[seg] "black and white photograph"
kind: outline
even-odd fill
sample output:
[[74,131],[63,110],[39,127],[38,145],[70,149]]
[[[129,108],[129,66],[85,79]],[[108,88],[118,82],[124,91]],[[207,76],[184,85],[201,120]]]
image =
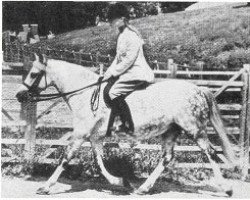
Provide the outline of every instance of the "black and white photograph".
[[144,198],[169,198],[196,199],[219,198],[250,199],[250,37],[250,2],[244,1],[77,1],[1,1],[2,13],[2,63],[1,168],[1,198]]

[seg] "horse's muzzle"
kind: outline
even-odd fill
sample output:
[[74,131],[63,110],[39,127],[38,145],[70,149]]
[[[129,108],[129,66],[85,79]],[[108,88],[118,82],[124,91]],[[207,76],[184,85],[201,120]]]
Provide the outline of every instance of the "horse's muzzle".
[[33,98],[33,97],[32,93],[26,90],[22,91],[19,91],[16,95],[16,99],[17,97],[18,102],[22,103],[31,102],[31,101]]

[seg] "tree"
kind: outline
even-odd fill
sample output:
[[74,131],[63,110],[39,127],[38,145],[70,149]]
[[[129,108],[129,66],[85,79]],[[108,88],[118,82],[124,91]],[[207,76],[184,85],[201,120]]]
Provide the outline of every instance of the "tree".
[[16,1],[12,2],[8,1],[3,1],[3,30],[12,29],[17,30],[21,30],[21,25],[26,23],[27,24],[37,23],[39,26],[39,34],[43,35],[48,34],[49,30],[56,33],[59,33],[76,29],[85,28],[85,27],[95,25],[96,17],[102,15],[103,9],[109,4],[106,2],[74,2],[62,1],[64,2],[56,1]]
[[186,8],[196,2],[162,2],[161,5],[162,11],[163,13],[167,13],[181,11],[185,10],[185,8]]

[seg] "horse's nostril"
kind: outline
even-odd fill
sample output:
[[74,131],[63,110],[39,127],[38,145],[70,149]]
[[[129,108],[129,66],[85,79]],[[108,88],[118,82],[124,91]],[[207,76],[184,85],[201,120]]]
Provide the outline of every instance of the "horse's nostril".
[[14,96],[18,99],[21,97],[21,92],[19,92]]
[[20,102],[21,104],[22,100],[22,92],[18,92],[16,95],[16,97],[19,103]]
[[23,102],[27,102],[28,100],[29,94],[28,96],[28,91],[21,91],[16,94],[16,99],[17,97],[18,102],[23,103]]

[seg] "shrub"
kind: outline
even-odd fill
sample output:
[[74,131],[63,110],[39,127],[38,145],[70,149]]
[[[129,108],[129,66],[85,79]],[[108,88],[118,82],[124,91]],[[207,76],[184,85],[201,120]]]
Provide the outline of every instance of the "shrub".
[[[173,58],[176,63],[193,63],[196,61],[202,61],[206,62],[206,69],[225,69],[236,70],[241,66],[243,62],[249,62],[248,55],[248,50],[250,45],[249,8],[234,9],[227,7],[219,7],[215,8],[185,12],[171,13],[162,15],[146,17],[138,19],[132,20],[131,24],[138,28],[146,42],[144,49],[148,61],[153,61],[157,59],[160,62],[167,62],[168,58]],[[95,53],[98,51],[104,55],[110,54],[111,56],[115,56],[116,40],[116,35],[110,31],[109,26],[99,26],[71,32],[60,35],[53,40],[33,45],[36,46],[48,46],[52,48],[61,49],[65,48],[78,51]],[[142,4],[133,3],[133,6],[138,6],[138,10],[142,9]],[[179,46],[178,51],[176,46]]]
[[246,50],[241,48],[239,48],[235,50],[230,52],[230,55],[228,59],[227,64],[229,69],[233,69],[237,68],[238,69],[242,68],[242,65],[245,63],[250,63],[250,48]]

